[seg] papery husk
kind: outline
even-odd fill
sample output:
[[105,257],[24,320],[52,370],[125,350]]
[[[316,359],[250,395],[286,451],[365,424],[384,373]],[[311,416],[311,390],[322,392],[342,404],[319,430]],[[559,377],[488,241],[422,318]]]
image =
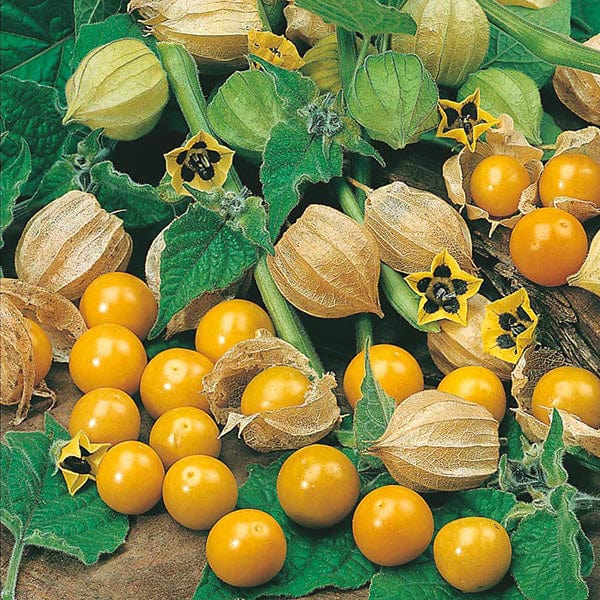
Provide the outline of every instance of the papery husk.
[[[514,412],[517,421],[528,439],[534,442],[539,442],[545,440],[551,428],[531,414],[531,404],[534,388],[541,377],[550,370],[559,367],[569,365],[567,360],[559,351],[539,346],[528,346],[513,370],[511,394],[516,400],[518,407]],[[569,413],[559,410],[563,423],[563,440],[567,446],[579,446],[596,456],[600,457],[600,429],[593,428],[581,421],[576,417]]]
[[[600,127],[600,75],[585,71],[557,65],[553,78],[553,87],[560,101],[570,110],[582,119]],[[600,51],[600,33],[583,43],[584,45]]]
[[[205,293],[194,299],[184,308],[177,312],[167,323],[165,336],[167,340],[178,332],[196,329],[200,320],[209,309],[226,299],[233,296],[238,287],[234,284],[223,290]],[[160,263],[161,255],[166,245],[164,239],[164,234],[168,227],[163,229],[153,241],[146,255],[145,270],[145,279],[156,300],[157,305],[160,301]]]
[[412,395],[399,404],[395,410],[384,434],[368,449],[369,453],[381,459],[392,477],[400,484],[420,492],[463,490],[479,486],[497,470],[499,455],[498,423],[486,408],[453,395],[435,390],[427,390]]
[[465,327],[447,320],[440,321],[440,333],[427,333],[427,343],[430,354],[437,368],[445,375],[458,368],[466,366],[483,366],[494,372],[501,379],[508,382],[511,378],[512,365],[509,363],[484,352],[481,330],[485,315],[485,308],[491,302],[480,293],[468,300],[468,321]]
[[297,7],[292,0],[284,9],[284,13],[287,23],[287,27],[284,36],[295,43],[301,42],[313,47],[320,40],[326,36],[335,32],[335,25],[331,23],[325,23],[321,17],[307,10]]
[[[322,378],[310,367],[308,358],[288,343],[260,329],[255,338],[242,341],[229,350],[216,362],[213,371],[204,377],[204,393],[217,422],[225,425],[222,435],[239,426],[239,434],[250,448],[260,452],[298,448],[317,442],[334,429],[340,423],[340,412],[333,389],[336,384],[334,374],[325,374]],[[302,405],[288,407],[247,416],[241,413],[241,396],[246,386],[254,376],[268,368],[277,365],[290,366],[302,372],[311,382]]]
[[122,219],[104,210],[93,195],[80,191],[71,191],[50,203],[34,215],[24,228],[15,253],[15,266],[18,277],[26,282],[60,294],[71,300],[80,298],[88,285],[97,277],[108,272],[126,270],[132,251],[132,239],[124,229]]
[[499,4],[507,6],[517,6],[534,9],[540,9],[549,7],[557,3],[560,0],[497,0]]
[[22,315],[38,323],[42,328],[48,337],[52,346],[53,360],[59,362],[68,362],[71,349],[76,340],[86,331],[87,327],[81,314],[74,304],[61,295],[17,279],[3,278],[0,281],[0,296],[8,298]]
[[268,266],[276,285],[289,302],[302,311],[321,318],[338,318],[364,312],[372,312],[383,317],[379,303],[378,286],[380,259],[377,244],[369,232],[362,226],[336,209],[322,205],[310,205],[303,214],[284,234],[275,247],[275,256],[267,255]]
[[410,187],[398,180],[388,185],[373,190],[368,194],[365,205],[365,225],[377,242],[382,260],[392,268],[403,273],[411,273],[429,270],[434,256],[446,249],[464,270],[472,274],[477,270],[472,259],[472,244],[469,229],[461,215],[444,200],[429,192]]
[[580,269],[574,274],[567,277],[568,285],[583,288],[600,297],[600,231],[598,231],[593,238],[586,258]]
[[[448,194],[452,202],[459,206],[461,211],[465,207],[468,220],[485,219],[490,225],[490,237],[500,224],[512,229],[523,215],[535,209],[538,202],[538,181],[543,169],[541,161],[543,151],[530,145],[523,134],[515,130],[512,118],[508,115],[502,113],[499,117],[500,122],[498,126],[489,130],[486,135],[486,142],[478,141],[474,153],[465,148],[447,160],[443,166],[443,176]],[[531,183],[521,193],[517,214],[501,218],[491,217],[488,212],[474,204],[470,192],[470,181],[473,170],[484,158],[501,154],[513,157],[525,167],[529,175]]]
[[131,0],[128,5],[128,11],[138,10],[147,31],[159,40],[180,43],[192,54],[199,66],[200,71],[212,73],[226,72],[247,66],[245,55],[248,49],[248,32],[252,29],[262,30],[264,26],[257,5],[258,0]]
[[[590,126],[579,130],[569,131],[565,131],[558,136],[556,142],[556,150],[553,158],[562,154],[571,153],[579,153],[587,155],[598,163],[600,163],[600,130],[598,127]],[[600,207],[597,207],[594,203],[564,196],[554,198],[551,206],[564,210],[570,213],[582,222],[591,219],[600,215]]]

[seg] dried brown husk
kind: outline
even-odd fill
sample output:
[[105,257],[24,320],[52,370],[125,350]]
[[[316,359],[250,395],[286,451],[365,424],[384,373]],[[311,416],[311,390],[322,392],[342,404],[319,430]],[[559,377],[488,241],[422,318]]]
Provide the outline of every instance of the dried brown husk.
[[367,311],[383,316],[379,303],[378,286],[380,263],[378,247],[370,233],[362,226],[339,211],[325,205],[310,205],[303,214],[284,234],[275,247],[275,255],[267,258],[269,270],[278,288],[288,301],[301,310],[311,315],[323,318],[338,318]]
[[440,371],[445,375],[458,368],[466,366],[483,366],[493,371],[501,379],[508,382],[511,378],[512,365],[483,351],[481,330],[485,315],[485,310],[490,301],[479,293],[468,300],[468,320],[466,326],[446,320],[440,322],[440,332],[427,334],[427,345],[433,361]]
[[126,270],[132,251],[132,239],[125,231],[121,219],[103,209],[92,194],[80,191],[71,191],[50,203],[32,217],[24,228],[15,253],[15,266],[18,277],[31,284],[40,286],[74,300],[80,298],[88,285],[97,277],[108,272]]
[[[478,141],[474,153],[465,147],[459,154],[451,157],[443,164],[443,175],[448,194],[453,203],[466,210],[467,219],[485,219],[490,225],[490,237],[499,225],[510,228],[514,227],[522,215],[534,210],[538,201],[538,181],[543,169],[541,161],[543,151],[530,145],[524,135],[514,129],[514,123],[510,115],[502,114],[499,118],[500,122],[498,126],[489,130],[486,135],[486,142]],[[529,175],[531,183],[522,192],[519,200],[518,211],[515,215],[501,218],[491,217],[488,212],[474,204],[470,192],[470,181],[473,170],[483,159],[494,155],[507,155],[513,157],[525,167]]]
[[587,257],[580,269],[574,274],[567,277],[567,281],[570,286],[576,286],[585,289],[600,297],[600,229],[592,240]]
[[[167,339],[180,332],[197,328],[199,321],[209,309],[224,300],[235,295],[238,285],[234,283],[226,289],[202,294],[193,300],[171,318],[167,324],[165,335]],[[169,225],[158,234],[153,241],[146,256],[145,269],[145,279],[157,302],[160,303],[160,262],[162,253],[166,245],[164,239],[164,234]]]
[[[534,389],[540,378],[547,372],[555,368],[570,364],[559,351],[537,345],[527,348],[516,365],[512,375],[512,384],[511,393],[517,402],[518,407],[515,411],[516,419],[527,438],[534,442],[539,442],[545,440],[551,428],[531,414],[531,402]],[[566,445],[573,446],[579,446],[596,456],[600,457],[600,429],[593,428],[563,410],[559,410],[563,423],[563,439]]]
[[[553,78],[553,87],[561,102],[570,110],[582,119],[600,127],[600,75],[568,67],[558,66],[555,71]],[[584,45],[600,51],[600,33],[583,43]]]
[[52,346],[53,360],[60,362],[68,362],[70,352],[74,343],[87,328],[82,316],[74,304],[61,295],[17,279],[3,278],[0,282],[0,296],[5,297],[19,310],[22,315],[38,323],[47,335]]
[[248,32],[252,29],[260,30],[264,28],[257,5],[258,0],[131,0],[128,5],[128,11],[138,10],[144,24],[149,32],[159,40],[180,43],[190,52],[203,72],[224,72],[247,66],[245,55],[248,49]]
[[283,10],[287,22],[287,26],[285,36],[295,43],[300,42],[313,46],[322,38],[335,32],[335,26],[331,23],[325,23],[321,17],[307,10],[298,7],[291,1]]
[[381,459],[393,478],[399,483],[420,492],[461,490],[479,486],[497,470],[499,455],[498,423],[488,410],[479,405],[437,390],[427,390],[410,396],[396,408],[385,432],[369,449],[369,453]]
[[[556,150],[553,157],[568,153],[580,153],[588,156],[600,164],[600,130],[598,127],[590,126],[579,130],[571,131],[565,131],[558,136],[556,142]],[[581,221],[586,221],[600,215],[600,208],[593,203],[565,196],[555,197],[551,205],[557,208],[567,211]]]
[[365,225],[377,242],[382,260],[394,269],[403,273],[428,271],[435,256],[446,249],[465,271],[473,273],[477,270],[472,259],[472,244],[469,229],[461,215],[444,200],[429,192],[409,187],[405,183],[397,181],[374,190],[368,194],[365,206]]
[[[317,442],[334,429],[340,423],[340,412],[333,389],[337,383],[332,373],[321,377],[310,367],[308,359],[291,345],[263,330],[259,330],[255,338],[240,342],[223,355],[216,363],[212,372],[204,377],[204,392],[217,422],[225,425],[222,435],[239,426],[239,434],[249,447],[260,452],[299,448]],[[240,411],[242,393],[252,378],[267,368],[278,365],[294,367],[308,377],[311,383],[302,405],[283,408],[247,416]]]

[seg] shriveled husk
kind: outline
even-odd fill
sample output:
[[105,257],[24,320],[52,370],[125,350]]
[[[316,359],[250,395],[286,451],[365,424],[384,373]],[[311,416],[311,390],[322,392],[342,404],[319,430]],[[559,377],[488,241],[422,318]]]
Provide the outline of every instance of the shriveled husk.
[[[340,420],[340,412],[335,395],[332,390],[336,384],[334,374],[327,374],[321,377],[310,367],[308,359],[294,347],[264,330],[259,330],[255,338],[240,342],[224,354],[216,363],[213,370],[204,377],[204,392],[217,422],[225,425],[222,435],[237,427],[247,445],[260,452],[288,449],[295,449],[317,442],[335,428]],[[246,386],[254,376],[268,368],[277,365],[290,366],[299,370],[312,381],[302,405],[288,407],[247,416],[241,413],[241,396]]]
[[310,205],[303,214],[284,234],[275,247],[275,255],[267,257],[268,266],[276,285],[289,302],[301,310],[311,315],[323,318],[338,318],[362,312],[372,312],[380,316],[383,314],[379,305],[378,286],[380,263],[378,247],[370,233],[362,226],[336,209],[322,205]]
[[402,11],[411,15],[417,24],[416,35],[393,35],[392,40],[392,50],[403,53],[413,53],[417,55],[438,84],[456,88],[464,82],[469,74],[477,70],[484,58],[488,47],[489,35],[489,24],[484,12],[475,0],[408,0],[402,7]]
[[498,423],[486,408],[453,395],[435,390],[427,390],[412,395],[397,406],[385,432],[369,449],[369,453],[381,459],[393,478],[399,483],[420,492],[439,491],[455,491],[479,486],[497,470],[499,455]]
[[[568,67],[558,66],[555,71],[553,78],[553,86],[556,93],[562,103],[579,117],[595,125],[600,126],[600,75]],[[585,41],[584,45],[600,51],[600,33]]]
[[17,279],[3,278],[0,282],[0,296],[8,299],[22,315],[38,323],[42,328],[48,337],[52,346],[53,360],[60,362],[68,362],[70,351],[74,343],[87,328],[82,316],[73,303],[61,295]]
[[435,364],[441,372],[445,375],[458,368],[465,366],[482,366],[488,368],[504,381],[510,381],[512,365],[483,351],[481,330],[485,315],[485,310],[490,301],[479,293],[468,300],[468,319],[466,327],[445,319],[439,323],[441,331],[437,333],[428,333],[427,338],[428,349]]
[[192,54],[202,72],[226,72],[248,65],[245,57],[248,47],[247,33],[252,29],[263,30],[263,25],[257,5],[258,0],[131,0],[128,5],[128,11],[138,10],[144,24],[149,32],[159,40],[180,43]]
[[579,287],[587,290],[600,297],[600,231],[598,231],[592,240],[586,259],[580,269],[574,274],[567,277],[567,281],[569,285]]
[[321,17],[307,10],[297,7],[292,0],[284,9],[284,14],[287,22],[287,26],[285,36],[295,43],[301,42],[313,47],[320,39],[335,32],[335,26],[331,23],[325,23]]
[[[536,442],[545,440],[551,427],[535,418],[531,412],[531,402],[534,389],[540,378],[550,370],[569,364],[566,358],[558,351],[540,346],[530,346],[523,353],[513,372],[511,393],[517,402],[518,407],[515,411],[516,420],[529,440]],[[593,428],[581,421],[576,417],[569,413],[559,410],[563,423],[563,440],[567,446],[579,446],[596,456],[600,457],[600,429]]]
[[84,57],[65,87],[67,111],[62,123],[76,121],[94,129],[103,128],[104,136],[117,140],[135,140],[152,130],[158,121],[168,100],[168,85],[166,75],[157,57],[142,41],[131,38],[123,38],[93,49]]
[[405,183],[397,181],[374,190],[368,194],[365,206],[365,226],[371,233],[377,242],[382,260],[394,269],[403,273],[412,273],[428,270],[435,256],[446,249],[464,270],[474,274],[476,269],[472,259],[472,244],[469,229],[461,215],[444,200],[429,192],[409,187]]
[[[571,153],[580,153],[588,156],[600,164],[600,128],[591,126],[579,130],[569,131],[565,131],[558,136],[556,142],[556,150],[553,158],[562,154]],[[566,196],[561,196],[554,199],[551,205],[557,208],[567,211],[581,221],[586,221],[600,215],[600,208],[591,202],[584,201]]]
[[[514,227],[522,215],[535,209],[538,199],[538,181],[543,169],[541,161],[543,151],[530,145],[522,133],[515,131],[512,118],[508,115],[502,114],[499,118],[500,122],[498,126],[489,130],[486,135],[486,142],[478,141],[474,153],[465,148],[457,155],[452,156],[443,164],[443,175],[449,197],[461,210],[465,207],[468,220],[484,219],[490,223],[490,237],[499,225],[510,228]],[[483,159],[495,155],[507,155],[513,157],[527,169],[531,183],[522,192],[519,200],[518,211],[515,215],[502,218],[491,217],[488,212],[474,204],[470,192],[470,181],[473,170]]]
[[108,272],[126,270],[132,251],[132,239],[125,231],[121,219],[103,209],[92,194],[79,191],[71,191],[45,206],[29,220],[18,243],[15,255],[15,266],[18,277],[31,284],[40,286],[74,300],[80,298],[88,285],[97,277]]

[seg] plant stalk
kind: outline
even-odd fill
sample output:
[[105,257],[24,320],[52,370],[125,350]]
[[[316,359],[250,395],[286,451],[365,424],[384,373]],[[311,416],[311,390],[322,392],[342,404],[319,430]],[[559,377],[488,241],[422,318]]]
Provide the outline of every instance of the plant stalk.
[[373,329],[373,325],[371,315],[367,313],[363,313],[356,315],[355,326],[356,349],[357,353],[361,351],[365,348],[366,340],[374,340]]
[[16,586],[19,569],[25,546],[22,540],[15,539],[15,540],[6,574],[1,596],[1,600],[15,600],[15,596]]
[[339,56],[340,74],[344,96],[348,91],[352,83],[358,55],[356,45],[356,38],[355,34],[340,27],[336,27],[336,34]]

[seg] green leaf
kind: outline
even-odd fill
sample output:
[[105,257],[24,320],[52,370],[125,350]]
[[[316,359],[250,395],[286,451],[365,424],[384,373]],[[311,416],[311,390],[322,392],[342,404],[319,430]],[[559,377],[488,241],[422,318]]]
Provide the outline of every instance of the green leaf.
[[160,258],[160,297],[158,318],[149,336],[154,337],[165,328],[169,320],[193,300],[204,292],[222,289],[239,279],[257,260],[256,246],[247,240],[241,232],[228,226],[219,215],[203,207],[198,203],[192,203],[182,216],[174,220],[164,231],[165,247]]
[[[562,133],[562,129],[558,126],[553,117],[545,111],[542,116],[541,127],[541,131],[540,131],[542,143],[545,145],[555,145],[557,137]],[[554,150],[544,150],[543,161],[549,160],[554,155]]]
[[523,433],[521,428],[516,420],[513,412],[509,411],[508,410],[500,425],[499,434],[501,441],[501,450],[505,452],[508,458],[512,460],[521,460],[523,457],[523,448],[522,439]]
[[384,5],[376,0],[349,0],[342,2],[335,0],[297,0],[297,6],[308,10],[322,17],[326,22],[335,24],[349,31],[355,31],[363,33],[366,38],[379,33],[397,33],[416,34],[416,25],[413,19],[406,13],[400,12],[396,7]]
[[[30,81],[61,89],[70,74],[69,68],[73,45],[74,16],[69,3],[59,0],[39,0],[33,3],[21,0],[3,0],[1,10],[0,61],[2,65],[2,73],[10,75],[22,80]],[[10,95],[5,89],[3,94]]]
[[82,26],[85,25],[102,21],[121,10],[125,3],[121,0],[74,0],[73,5],[73,9],[75,20],[75,28],[78,32]]
[[511,540],[513,550],[512,573],[521,591],[531,600],[586,600],[588,596],[588,589],[580,574],[580,562],[578,540],[580,525],[574,514],[564,506],[554,513],[544,509],[524,518],[519,525]]
[[594,547],[580,526],[580,527],[576,535],[576,540],[580,555],[581,563],[580,571],[582,577],[587,578],[592,574],[595,564],[595,558]]
[[76,171],[73,165],[70,161],[64,159],[60,159],[55,162],[43,176],[41,181],[35,193],[29,200],[27,204],[28,214],[32,214],[55,199],[70,191],[79,189],[79,182]]
[[238,507],[260,509],[272,515],[282,525],[288,544],[287,558],[282,571],[269,583],[253,588],[242,589],[229,586],[219,581],[207,566],[192,600],[232,600],[242,598],[249,600],[265,597],[300,597],[322,588],[332,586],[338,589],[356,589],[365,585],[376,571],[376,567],[359,552],[354,543],[349,518],[334,528],[323,530],[311,530],[296,525],[289,520],[281,508],[276,495],[276,479],[282,464],[289,454],[286,454],[267,467],[255,465],[249,467],[250,474],[247,481],[240,489]]
[[23,138],[6,132],[1,137],[2,156],[11,156],[7,161],[3,161],[0,178],[0,248],[4,247],[3,233],[13,220],[13,209],[22,187],[29,177],[31,170],[31,158],[29,147]]
[[383,141],[393,148],[398,149],[418,140],[420,135],[436,126],[438,119],[437,106],[438,94],[436,84],[417,56],[388,51],[382,54],[367,57],[363,66],[359,67],[347,96],[348,108],[352,117],[365,128],[371,138]]
[[572,27],[571,36],[576,40],[581,42],[585,41],[594,35],[600,33],[600,12],[596,0],[572,0],[572,8],[571,23]]
[[558,487],[566,482],[568,478],[568,474],[563,465],[563,459],[565,451],[565,445],[563,439],[563,428],[562,419],[558,411],[554,410],[552,416],[552,421],[549,433],[544,443],[540,459],[540,463],[547,483],[550,488]]
[[12,532],[16,543],[22,547],[32,545],[60,551],[77,558],[86,564],[95,563],[101,554],[112,552],[124,543],[129,524],[126,516],[116,513],[107,507],[98,495],[95,485],[87,485],[73,497],[69,495],[62,475],[56,470],[51,448],[56,441],[70,439],[69,434],[47,412],[45,422],[45,432],[18,432],[10,431],[5,434],[6,444],[1,444],[2,468],[0,472],[0,521]]
[[335,431],[335,435],[338,442],[341,446],[349,448],[356,448],[356,441],[354,431],[350,430],[339,429]]
[[513,118],[516,129],[525,135],[531,144],[541,144],[541,125],[543,113],[540,94],[534,81],[526,75],[518,71],[510,69],[488,68],[471,74],[458,92],[458,99],[462,100],[479,88],[481,95],[481,106],[488,112],[497,117],[504,112]]
[[[6,130],[27,140],[31,154],[31,176],[23,191],[23,195],[32,195],[45,173],[61,155],[71,135],[71,128],[63,127],[57,105],[57,95],[55,89],[29,81],[21,81],[15,77],[3,75],[0,79],[2,94],[0,98],[0,112],[5,123]],[[2,155],[2,162],[7,158]]]
[[208,119],[216,135],[243,157],[258,161],[262,155],[273,126],[291,114],[285,110],[279,96],[276,92],[273,77],[261,69],[234,72],[219,89],[208,106]]
[[344,126],[342,131],[333,137],[333,140],[340,144],[344,149],[357,154],[375,159],[381,166],[385,166],[385,162],[380,154],[370,143],[363,139],[360,127],[358,124],[348,117],[342,117],[342,122]]
[[306,123],[301,117],[295,117],[287,121],[278,123],[273,128],[264,153],[264,161],[260,171],[260,178],[263,185],[263,194],[269,206],[269,233],[274,241],[290,212],[299,202],[299,188],[304,183],[328,182],[332,177],[342,176],[343,153],[340,145],[334,142],[327,146],[323,137],[309,133]]
[[172,206],[162,201],[155,188],[147,184],[139,184],[133,181],[129,175],[117,172],[110,161],[104,161],[93,166],[90,171],[91,185],[90,189],[96,196],[102,207],[109,212],[119,211],[118,215],[123,221],[126,228],[140,228],[167,221],[173,218],[174,214]]
[[[511,36],[501,31],[495,25],[490,26],[490,40],[487,53],[480,68],[495,67],[513,69],[523,72],[534,80],[539,88],[548,83],[554,71],[555,66],[539,59]],[[531,22],[556,32],[569,35],[570,29],[571,0],[560,0],[555,4],[545,9],[530,9],[511,5],[507,8]]]
[[566,449],[566,458],[571,460],[577,464],[590,470],[596,472],[600,472],[600,458],[591,454],[586,450],[578,446],[568,446]]

